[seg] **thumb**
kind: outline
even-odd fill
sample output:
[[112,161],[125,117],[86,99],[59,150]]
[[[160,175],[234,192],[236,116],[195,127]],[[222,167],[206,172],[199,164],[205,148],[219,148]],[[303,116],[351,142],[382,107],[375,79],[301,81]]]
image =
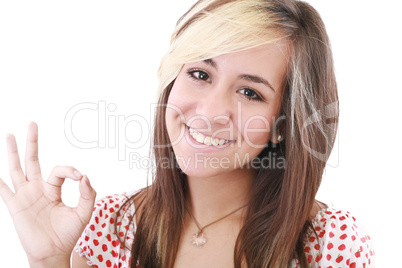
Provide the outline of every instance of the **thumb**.
[[92,214],[96,196],[96,192],[92,187],[90,184],[88,177],[85,175],[81,178],[79,186],[80,196],[78,204],[76,209],[78,214],[85,223],[89,222],[90,219]]

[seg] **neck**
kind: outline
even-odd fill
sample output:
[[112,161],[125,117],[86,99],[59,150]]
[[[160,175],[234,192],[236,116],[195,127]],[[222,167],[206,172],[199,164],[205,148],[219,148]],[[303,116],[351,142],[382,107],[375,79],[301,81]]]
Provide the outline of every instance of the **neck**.
[[[205,225],[219,218],[224,216],[245,205],[249,202],[249,194],[254,176],[254,171],[244,169],[208,177],[203,177],[187,176],[189,189],[188,196],[188,209],[201,225]],[[241,218],[240,216],[246,207],[245,207],[229,217],[233,218]]]

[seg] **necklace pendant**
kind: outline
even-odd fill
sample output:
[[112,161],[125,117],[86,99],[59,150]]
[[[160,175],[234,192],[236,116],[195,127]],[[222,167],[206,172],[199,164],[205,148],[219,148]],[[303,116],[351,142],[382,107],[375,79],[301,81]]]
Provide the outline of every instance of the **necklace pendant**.
[[207,241],[207,239],[205,238],[203,233],[202,232],[198,232],[194,234],[193,235],[193,240],[192,244],[198,247],[198,248],[202,248],[203,246]]

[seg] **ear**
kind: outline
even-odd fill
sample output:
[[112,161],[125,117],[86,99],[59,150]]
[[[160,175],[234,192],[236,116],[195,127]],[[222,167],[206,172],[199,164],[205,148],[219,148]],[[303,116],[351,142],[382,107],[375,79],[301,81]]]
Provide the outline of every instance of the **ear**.
[[277,135],[272,135],[270,139],[271,142],[277,144],[279,144],[282,140],[283,142],[284,137],[283,139],[283,135],[279,134],[275,134]]

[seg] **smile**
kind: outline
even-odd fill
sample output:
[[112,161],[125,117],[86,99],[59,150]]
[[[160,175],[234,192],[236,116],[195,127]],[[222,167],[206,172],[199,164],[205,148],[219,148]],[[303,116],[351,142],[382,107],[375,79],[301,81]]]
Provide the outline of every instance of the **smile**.
[[212,138],[211,136],[207,136],[190,127],[188,127],[190,135],[198,142],[209,146],[218,146],[223,145],[232,141],[233,140],[228,140],[216,138]]

